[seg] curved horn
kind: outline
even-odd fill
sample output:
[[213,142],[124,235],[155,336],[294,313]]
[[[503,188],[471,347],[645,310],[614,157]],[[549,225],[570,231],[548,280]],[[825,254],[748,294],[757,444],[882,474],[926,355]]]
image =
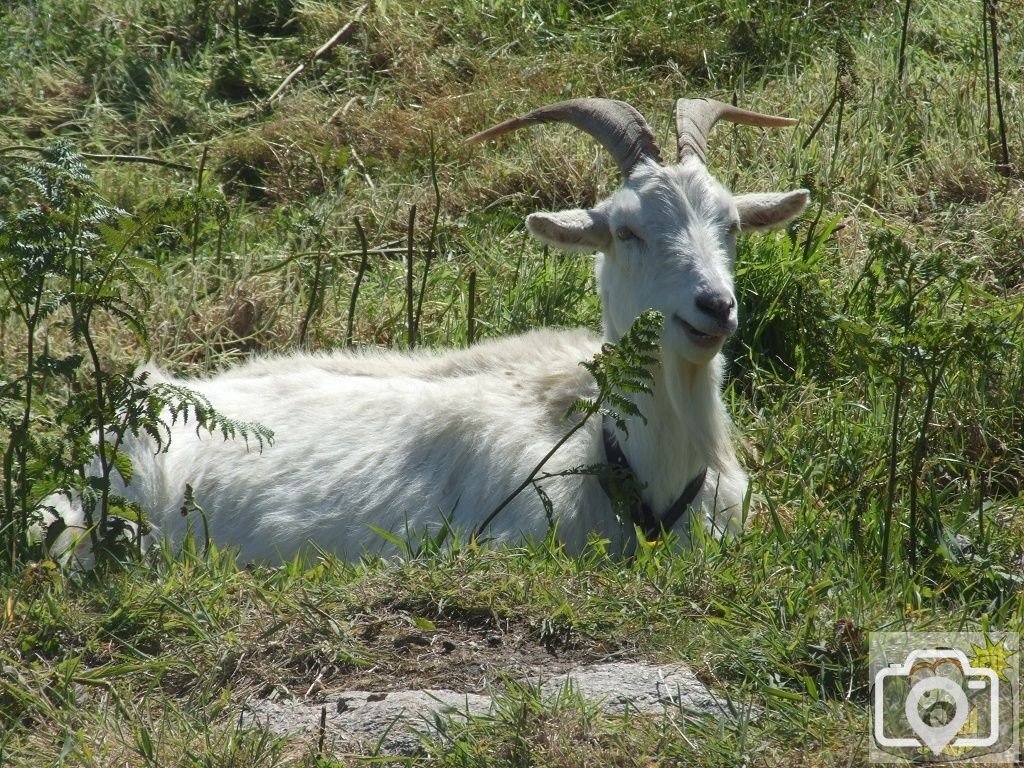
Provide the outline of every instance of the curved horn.
[[624,177],[628,177],[637,163],[644,159],[660,162],[660,154],[653,132],[641,114],[629,104],[615,100],[592,98],[584,98],[565,101],[539,108],[521,116],[513,118],[469,138],[466,143],[477,143],[487,140],[528,125],[551,122],[566,122],[586,132],[598,141],[616,160]]
[[724,119],[741,124],[768,127],[781,127],[793,125],[799,121],[794,119],[751,112],[717,100],[700,98],[696,99],[678,99],[676,106],[676,115],[678,159],[681,163],[689,155],[694,155],[706,165],[707,138],[711,129],[719,119]]

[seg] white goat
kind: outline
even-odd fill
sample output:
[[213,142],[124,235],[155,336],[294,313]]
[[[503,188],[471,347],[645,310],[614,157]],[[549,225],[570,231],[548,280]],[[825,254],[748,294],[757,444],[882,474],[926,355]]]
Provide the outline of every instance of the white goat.
[[[737,232],[780,226],[804,210],[808,191],[732,196],[705,168],[706,134],[718,119],[761,126],[786,126],[796,121],[752,113],[709,99],[677,102],[678,164],[662,165],[652,132],[640,114],[624,102],[584,98],[544,107],[472,137],[475,143],[536,122],[567,121],[596,138],[616,159],[624,176],[620,188],[592,209],[531,214],[526,227],[541,242],[570,251],[597,252],[596,273],[603,309],[604,337],[581,330],[541,330],[457,351],[405,354],[373,352],[262,358],[206,379],[179,382],[203,394],[224,415],[263,424],[274,431],[274,444],[259,451],[178,425],[164,454],[145,436],[130,439],[124,448],[135,468],[130,485],[115,490],[138,502],[158,527],[175,539],[186,527],[180,512],[187,483],[208,515],[211,537],[220,544],[235,546],[244,560],[278,561],[314,544],[349,560],[390,548],[374,527],[400,535],[437,530],[447,522],[464,533],[476,528],[572,426],[565,413],[575,399],[595,396],[595,382],[579,362],[592,358],[604,342],[617,342],[642,312],[652,307],[664,315],[659,364],[653,368],[653,394],[634,398],[646,421],[628,418],[628,437],[593,418],[545,464],[547,474],[611,461],[629,465],[644,490],[633,520],[620,520],[596,476],[572,474],[542,481],[554,510],[557,536],[571,552],[581,550],[591,533],[609,539],[612,552],[627,552],[635,543],[635,522],[649,535],[676,524],[683,540],[692,515],[716,535],[739,531],[748,482],[731,445],[731,424],[721,400],[722,344],[738,327],[732,273]],[[496,542],[519,542],[547,534],[550,522],[538,495],[527,488],[488,525],[486,536]],[[76,505],[57,498],[53,504],[75,525]]]

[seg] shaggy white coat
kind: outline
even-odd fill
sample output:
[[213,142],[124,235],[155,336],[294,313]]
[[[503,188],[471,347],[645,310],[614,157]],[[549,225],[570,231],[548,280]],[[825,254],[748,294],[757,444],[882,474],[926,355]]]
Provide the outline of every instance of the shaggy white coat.
[[[179,381],[201,393],[224,415],[269,426],[276,436],[263,451],[178,425],[166,453],[158,453],[147,437],[132,439],[123,447],[135,466],[131,485],[115,489],[138,502],[164,534],[178,541],[186,528],[180,511],[187,483],[208,515],[213,540],[238,549],[241,559],[276,562],[307,549],[310,542],[347,560],[394,550],[374,527],[402,536],[438,530],[446,520],[463,533],[473,530],[511,492],[572,425],[565,415],[574,399],[595,396],[595,383],[579,362],[591,359],[605,341],[617,341],[641,312],[652,307],[665,316],[652,394],[635,400],[647,420],[630,419],[628,436],[618,436],[648,503],[659,517],[705,466],[707,478],[690,511],[715,536],[741,529],[748,478],[735,458],[730,421],[722,402],[722,343],[737,327],[732,272],[737,231],[781,225],[804,210],[807,191],[733,197],[694,158],[680,165],[641,164],[612,196],[593,209],[530,215],[527,225],[542,242],[573,251],[598,251],[596,273],[603,306],[603,337],[581,330],[541,330],[450,352],[301,354],[258,359],[206,379]],[[608,539],[611,552],[626,552],[636,544],[633,525],[617,518],[595,476],[574,475],[542,481],[554,508],[557,536],[571,552],[582,549],[592,534]],[[485,535],[493,541],[513,543],[546,536],[550,523],[538,495],[529,487],[489,525]],[[594,418],[554,455],[543,470],[549,474],[605,461],[600,419]],[[62,497],[50,500],[70,524],[80,523],[81,511]],[[711,316],[699,306],[709,296],[728,311]],[[685,516],[678,529],[684,541],[691,522]]]

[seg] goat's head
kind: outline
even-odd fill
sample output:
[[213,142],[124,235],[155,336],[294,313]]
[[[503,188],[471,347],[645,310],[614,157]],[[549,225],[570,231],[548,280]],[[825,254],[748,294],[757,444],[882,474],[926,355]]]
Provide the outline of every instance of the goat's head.
[[738,232],[781,226],[802,212],[808,201],[808,191],[800,189],[784,193],[732,195],[706,170],[706,135],[719,119],[756,126],[787,126],[797,121],[750,112],[718,101],[702,99],[680,99],[676,106],[678,163],[663,166],[653,133],[641,114],[625,102],[602,99],[576,99],[543,107],[475,135],[469,142],[479,142],[534,123],[567,122],[592,135],[612,154],[622,171],[623,183],[616,192],[593,208],[531,214],[526,221],[529,231],[538,239],[557,248],[598,253],[597,272],[607,336],[616,341],[645,309],[656,309],[666,317],[662,344],[696,365],[709,362],[737,327],[737,310],[732,277]]

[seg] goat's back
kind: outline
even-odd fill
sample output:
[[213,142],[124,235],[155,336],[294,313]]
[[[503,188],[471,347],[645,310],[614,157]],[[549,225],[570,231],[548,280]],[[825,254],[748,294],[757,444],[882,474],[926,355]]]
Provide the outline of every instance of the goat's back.
[[[594,396],[594,380],[579,363],[600,349],[600,338],[581,331],[542,330],[444,354],[372,352],[297,355],[258,359],[210,378],[177,381],[205,395],[222,415],[263,424],[274,432],[273,444],[263,448],[196,432],[192,426],[176,425],[167,453],[155,454],[147,437],[126,446],[136,472],[124,494],[139,501],[158,526],[173,537],[182,535],[185,523],[179,512],[186,483],[207,513],[213,538],[220,544],[238,546],[243,559],[279,560],[300,550],[310,541],[349,560],[389,549],[373,526],[401,536],[437,530],[448,520],[464,533],[475,528],[527,475],[573,424],[565,416],[575,399]],[[594,477],[570,474],[543,483],[557,516],[559,536],[570,549],[581,549],[589,532],[608,537],[617,548],[624,535]],[[537,492],[528,488],[494,520],[486,532],[495,540],[514,541],[544,536],[550,524]],[[598,419],[579,432],[543,467],[547,474],[604,461]]]

